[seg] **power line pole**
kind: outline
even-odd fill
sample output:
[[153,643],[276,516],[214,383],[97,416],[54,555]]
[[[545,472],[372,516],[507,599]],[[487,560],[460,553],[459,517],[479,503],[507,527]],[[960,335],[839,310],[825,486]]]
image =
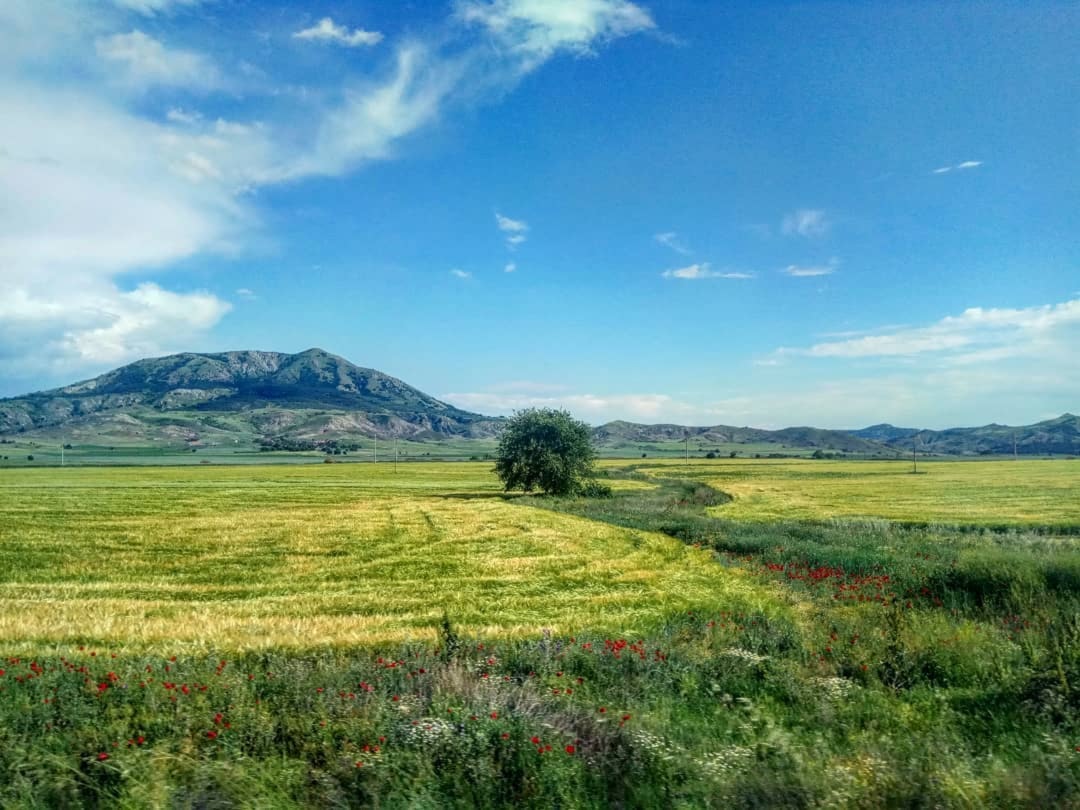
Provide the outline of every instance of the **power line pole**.
[[374,437],[374,446],[373,459],[373,463],[377,463],[377,433]]
[[1014,461],[1018,460],[1017,437],[1015,432],[1013,433],[1014,455]]
[[917,460],[916,443],[916,439],[914,435],[912,436],[913,456],[913,473],[917,473]]
[[688,434],[684,435],[685,455],[684,462],[687,467],[688,465],[688,444],[689,438]]
[[398,440],[395,436],[394,443],[394,473],[397,474],[398,454]]
[[62,442],[61,449],[61,467],[65,466],[65,457],[64,452],[65,450],[64,445]]

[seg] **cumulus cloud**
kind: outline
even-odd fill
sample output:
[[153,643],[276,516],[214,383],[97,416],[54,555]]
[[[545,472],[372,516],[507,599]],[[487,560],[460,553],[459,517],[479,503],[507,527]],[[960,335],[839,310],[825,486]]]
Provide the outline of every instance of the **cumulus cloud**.
[[785,216],[781,223],[781,232],[787,236],[795,236],[807,238],[820,237],[828,233],[831,227],[831,223],[827,217],[825,211],[816,209],[799,209]]
[[468,279],[472,278],[472,273],[456,268],[450,270],[450,274],[459,279]]
[[38,286],[19,286],[0,301],[0,363],[17,370],[30,371],[32,365],[45,364],[52,373],[61,373],[90,365],[117,364],[138,358],[182,350],[218,323],[231,308],[230,304],[205,291],[181,293],[165,290],[153,283],[143,283],[131,290],[123,290],[107,280],[90,278],[61,288]]
[[749,279],[754,277],[752,273],[733,271],[714,271],[710,269],[710,264],[705,262],[692,264],[688,266],[680,268],[666,270],[660,274],[665,278],[687,280],[696,280],[713,278],[732,279]]
[[322,19],[316,24],[310,27],[294,33],[293,38],[302,40],[328,42],[351,47],[373,46],[382,41],[384,37],[381,32],[369,31],[359,28],[350,31],[344,26],[335,24],[330,16]]
[[210,88],[220,84],[220,75],[216,67],[208,57],[193,51],[168,48],[158,40],[137,29],[125,34],[118,34],[98,39],[96,43],[97,53],[102,59],[118,68],[120,80],[131,87],[142,89],[154,86],[195,87]]
[[504,267],[504,273],[513,273],[517,271],[517,266],[515,262],[508,262]]

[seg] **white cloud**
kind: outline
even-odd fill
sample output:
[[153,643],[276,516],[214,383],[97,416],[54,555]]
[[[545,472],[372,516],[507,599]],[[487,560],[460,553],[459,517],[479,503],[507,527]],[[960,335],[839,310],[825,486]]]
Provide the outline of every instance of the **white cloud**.
[[171,122],[187,125],[198,123],[202,119],[202,115],[196,111],[188,111],[181,108],[170,108],[167,112],[166,119]]
[[508,262],[504,267],[504,273],[514,273],[517,269],[517,265],[513,262]]
[[527,232],[529,228],[528,224],[522,220],[517,220],[504,216],[496,211],[495,216],[498,229],[504,232],[512,233]]
[[796,236],[808,238],[825,236],[831,228],[831,223],[823,210],[813,209],[800,209],[785,216],[781,224],[781,232],[787,236]]
[[528,224],[522,220],[516,220],[496,212],[495,217],[497,228],[502,232],[507,235],[505,240],[508,249],[513,250],[519,245],[523,243],[527,240],[526,234],[529,230]]
[[[195,257],[240,251],[258,226],[253,192],[266,185],[349,172],[366,162],[393,158],[403,140],[438,121],[449,110],[509,92],[524,73],[558,51],[586,52],[592,45],[647,27],[633,4],[611,0],[582,2],[463,4],[444,30],[398,45],[384,70],[363,78],[347,75],[329,85],[324,94],[303,96],[303,127],[285,106],[301,98],[274,94],[274,105],[246,97],[243,109],[268,112],[268,121],[234,122],[204,118],[182,105],[192,92],[227,88],[231,83],[205,54],[170,47],[141,30],[116,30],[118,15],[89,12],[84,4],[52,0],[6,0],[0,6],[0,120],[5,121],[0,167],[0,326],[0,368],[10,368],[16,356],[85,364],[145,351],[203,333],[229,308],[210,293],[176,292],[124,282],[125,274],[149,275]],[[117,0],[125,9],[149,15],[176,11],[193,0]],[[155,90],[153,111],[127,91]],[[503,231],[511,248],[525,239],[525,228]],[[499,29],[499,14],[510,23]]]
[[617,419],[656,421],[662,417],[671,418],[679,414],[686,416],[692,413],[689,407],[667,395],[654,393],[601,395],[589,393],[578,394],[519,391],[511,392],[444,393],[440,398],[461,408],[490,415],[505,415],[528,407],[546,407],[566,409],[577,417],[595,424]]
[[126,292],[105,279],[88,278],[62,287],[17,287],[0,301],[0,362],[5,368],[30,369],[30,364],[44,364],[53,374],[88,366],[113,365],[142,357],[183,350],[214,326],[231,308],[230,304],[207,292],[178,293],[165,290],[155,284],[144,283]]
[[248,288],[239,288],[235,290],[235,294],[239,297],[246,300],[254,300],[258,297],[254,291]]
[[983,165],[982,161],[967,160],[955,165],[949,165],[937,168],[932,171],[933,174],[943,174],[955,171],[959,171],[973,169]]
[[456,268],[449,270],[450,274],[460,279],[469,279],[472,277],[472,273]]
[[98,39],[95,44],[98,55],[104,60],[117,66],[121,72],[120,79],[126,84],[134,88],[143,89],[153,86],[211,88],[220,84],[220,75],[216,67],[208,57],[193,51],[166,48],[161,42],[136,29],[126,34],[118,34]]
[[688,255],[692,252],[681,240],[679,236],[676,232],[663,232],[655,235],[654,240],[658,243],[676,252],[684,255]]
[[304,40],[330,42],[350,47],[372,46],[377,44],[384,38],[381,32],[363,30],[365,29],[357,28],[350,32],[345,26],[335,24],[330,17],[323,18],[315,25],[297,32],[293,34],[293,38]]
[[685,267],[667,270],[661,273],[661,277],[685,280],[695,280],[711,278],[736,279],[749,279],[754,277],[752,273],[733,271],[724,272],[710,270],[710,263],[696,263]]
[[519,71],[526,72],[535,68],[561,50],[584,54],[590,54],[595,43],[611,40],[656,27],[648,11],[626,0],[494,0],[488,3],[477,0],[461,0],[458,4],[458,17],[468,24],[481,26],[503,47],[517,57]]
[[111,0],[117,6],[149,16],[162,12],[168,11],[175,7],[188,6],[195,6],[204,0]]
[[808,266],[794,265],[790,265],[780,271],[784,274],[794,277],[819,277],[833,274],[837,271],[838,261],[834,260],[825,265]]
[[910,357],[927,354],[945,355],[951,363],[999,359],[1004,356],[1001,350],[1007,350],[1010,356],[1043,350],[1059,331],[1080,326],[1080,298],[1056,304],[1023,308],[969,308],[959,315],[946,317],[930,326],[903,328],[890,332],[816,344],[806,349],[782,349],[782,353],[824,358],[857,358]]

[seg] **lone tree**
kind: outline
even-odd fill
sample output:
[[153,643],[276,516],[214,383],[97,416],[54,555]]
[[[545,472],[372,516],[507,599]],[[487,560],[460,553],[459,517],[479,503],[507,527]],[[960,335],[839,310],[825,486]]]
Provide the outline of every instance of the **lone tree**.
[[562,410],[530,408],[517,412],[509,420],[499,440],[495,469],[507,491],[520,488],[527,492],[537,489],[551,495],[568,495],[581,491],[585,479],[592,475],[595,453],[589,426]]

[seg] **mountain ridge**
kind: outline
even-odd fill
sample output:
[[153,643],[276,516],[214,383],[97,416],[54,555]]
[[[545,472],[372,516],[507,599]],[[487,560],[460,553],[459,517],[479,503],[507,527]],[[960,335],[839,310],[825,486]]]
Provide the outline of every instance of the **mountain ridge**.
[[[369,437],[419,440],[494,438],[505,419],[465,411],[375,369],[357,366],[344,358],[316,347],[294,354],[253,350],[208,353],[182,353],[138,360],[98,376],[57,388],[0,399],[0,436],[24,434],[28,437],[62,434],[83,441],[141,440],[195,446],[208,442],[244,442],[270,449],[313,449]],[[1080,454],[1080,416],[1069,413],[1027,426],[990,425],[940,430],[898,427],[884,423],[853,430],[827,430],[805,425],[772,430],[742,426],[687,426],[664,423],[652,425],[616,420],[594,427],[594,438],[602,448],[636,454],[651,445],[693,442],[697,452],[726,452],[756,449],[766,453],[816,450],[824,453],[893,457],[911,452],[913,442],[920,453],[956,456],[1021,454]]]

